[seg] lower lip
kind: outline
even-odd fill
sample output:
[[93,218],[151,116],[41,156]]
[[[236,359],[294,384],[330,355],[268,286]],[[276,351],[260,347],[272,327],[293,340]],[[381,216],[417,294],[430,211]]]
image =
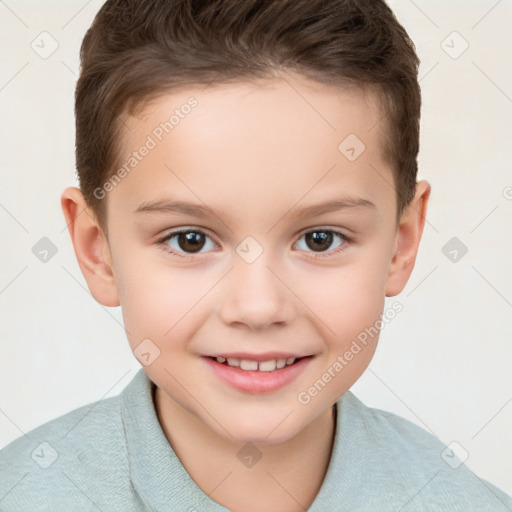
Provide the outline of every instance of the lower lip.
[[204,358],[213,371],[223,382],[240,391],[248,393],[258,394],[275,392],[295,380],[305,369],[310,362],[313,356],[309,356],[301,359],[293,365],[288,366],[268,372],[263,372],[255,370],[243,370],[238,367],[233,367],[223,363],[220,363],[209,357]]

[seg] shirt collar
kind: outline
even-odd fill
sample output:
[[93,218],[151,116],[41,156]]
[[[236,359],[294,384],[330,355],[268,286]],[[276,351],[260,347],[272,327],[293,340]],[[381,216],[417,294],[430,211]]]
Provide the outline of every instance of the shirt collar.
[[[141,368],[122,393],[122,414],[126,435],[130,477],[134,488],[141,502],[150,510],[157,512],[167,512],[171,504],[174,510],[207,510],[213,512],[224,512],[228,510],[213,500],[199,488],[187,472],[169,443],[158,420],[154,400],[155,385]],[[333,503],[342,503],[341,499],[350,488],[345,489],[340,474],[345,464],[350,464],[350,454],[344,452],[356,440],[347,438],[347,420],[352,416],[344,412],[356,398],[348,391],[337,403],[336,414],[336,428],[333,448],[327,472],[320,490],[314,501],[308,510],[312,512],[320,512],[326,510],[326,506]],[[350,485],[353,493],[353,481]]]
[[207,510],[223,512],[228,510],[212,500],[199,488],[186,471],[165,436],[157,417],[154,399],[155,384],[151,381],[143,369],[141,368],[122,393],[122,415],[126,434],[130,476],[134,488],[139,498],[148,509],[157,512],[167,512],[172,505],[172,510]]

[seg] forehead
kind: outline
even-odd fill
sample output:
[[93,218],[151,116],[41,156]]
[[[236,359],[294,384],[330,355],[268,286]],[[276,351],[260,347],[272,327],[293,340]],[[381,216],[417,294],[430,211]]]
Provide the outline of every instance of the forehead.
[[108,209],[135,210],[142,202],[167,198],[202,201],[213,207],[222,205],[224,211],[228,205],[244,210],[278,204],[284,209],[298,203],[325,199],[330,192],[362,197],[389,209],[395,200],[391,172],[383,154],[383,134],[382,109],[376,93],[369,89],[336,87],[309,81],[296,75],[283,75],[282,78],[243,83],[191,87],[166,93],[148,103],[134,116],[125,116],[121,138],[120,167],[125,166],[125,176],[108,196]]

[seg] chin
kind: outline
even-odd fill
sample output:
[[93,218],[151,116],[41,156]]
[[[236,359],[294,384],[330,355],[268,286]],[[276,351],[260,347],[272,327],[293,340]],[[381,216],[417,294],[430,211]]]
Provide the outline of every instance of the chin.
[[289,415],[280,413],[280,415],[265,417],[261,415],[252,417],[248,415],[241,417],[225,419],[226,425],[231,437],[217,425],[212,426],[216,431],[220,435],[231,441],[235,441],[243,444],[252,443],[258,445],[277,445],[288,441],[300,433],[305,426],[297,423],[297,418],[292,419],[293,413]]

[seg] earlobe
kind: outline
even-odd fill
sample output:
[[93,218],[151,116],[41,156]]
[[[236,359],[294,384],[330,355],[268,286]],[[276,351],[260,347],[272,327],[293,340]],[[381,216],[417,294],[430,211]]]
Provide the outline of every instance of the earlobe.
[[388,297],[396,296],[403,290],[413,270],[425,222],[428,200],[430,196],[431,186],[427,181],[423,180],[417,183],[415,196],[412,201],[404,210],[397,231],[395,249],[388,273],[385,290],[385,295]]
[[114,279],[112,263],[108,242],[94,214],[87,205],[82,193],[77,187],[67,187],[61,195],[61,205],[74,248],[78,263],[87,283],[89,290],[96,300],[104,306],[115,307],[120,305],[117,289]]

